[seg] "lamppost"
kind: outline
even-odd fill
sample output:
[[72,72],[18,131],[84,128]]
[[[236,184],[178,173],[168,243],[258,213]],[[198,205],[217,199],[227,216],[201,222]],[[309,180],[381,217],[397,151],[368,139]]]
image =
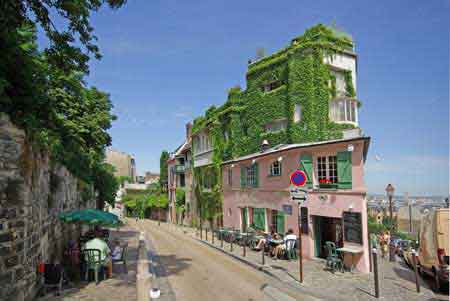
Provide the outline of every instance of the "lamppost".
[[[395,190],[395,188],[390,184],[388,184],[385,190],[386,190],[387,197],[389,198],[389,202],[390,222],[390,230],[392,236],[392,230],[394,229],[393,218],[392,198],[394,194]],[[389,261],[393,262],[394,260],[395,262],[394,246],[393,244],[389,242]]]
[[388,198],[389,200],[389,205],[390,223],[390,230],[394,229],[393,228],[393,213],[392,200],[395,190],[395,188],[390,184],[388,184],[385,190]]

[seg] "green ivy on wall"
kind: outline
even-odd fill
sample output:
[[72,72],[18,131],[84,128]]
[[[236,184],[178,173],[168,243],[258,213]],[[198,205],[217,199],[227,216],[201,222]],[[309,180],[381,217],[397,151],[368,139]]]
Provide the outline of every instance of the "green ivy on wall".
[[[197,133],[203,129],[207,129],[214,146],[213,163],[217,179],[213,190],[220,191],[220,164],[226,160],[258,151],[262,142],[265,138],[273,146],[278,144],[310,142],[341,138],[343,129],[353,128],[351,124],[337,124],[329,120],[329,103],[336,95],[336,79],[329,67],[324,61],[324,57],[332,57],[339,52],[352,51],[353,43],[350,37],[324,25],[320,24],[305,31],[303,35],[293,39],[289,46],[271,55],[250,64],[246,75],[247,79],[247,89],[243,90],[239,87],[234,87],[229,90],[228,98],[224,105],[219,107],[211,106],[204,115],[194,119],[193,134]],[[356,97],[352,79],[352,72],[344,72],[347,97]],[[286,128],[276,132],[266,131],[266,124],[274,122],[286,122]],[[302,113],[301,120],[295,123],[293,119],[295,106],[300,104]],[[270,91],[264,91],[263,86],[273,82],[280,82],[280,86]],[[201,196],[201,186],[198,190],[200,202],[207,202],[211,195]],[[202,173],[203,167],[193,170],[199,178]],[[212,202],[217,205],[217,201]]]

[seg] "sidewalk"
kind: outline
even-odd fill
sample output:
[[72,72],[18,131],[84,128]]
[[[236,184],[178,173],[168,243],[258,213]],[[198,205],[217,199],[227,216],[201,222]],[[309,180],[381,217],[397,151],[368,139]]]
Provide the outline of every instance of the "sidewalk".
[[62,295],[57,297],[52,292],[37,300],[59,300],[70,301],[74,300],[91,301],[100,301],[104,300],[110,301],[137,300],[136,283],[137,261],[138,254],[139,232],[137,232],[129,226],[125,226],[118,230],[111,230],[111,238],[118,238],[124,242],[128,242],[127,261],[128,274],[125,273],[122,265],[114,266],[112,278],[101,281],[96,286],[95,281],[88,282],[82,281],[71,288],[64,289]]
[[[338,272],[334,274],[325,269],[325,261],[317,259],[303,260],[303,270],[304,280],[303,284],[299,284],[299,260],[292,261],[282,260],[275,260],[265,255],[265,264],[262,266],[262,254],[246,247],[246,256],[243,258],[243,248],[233,243],[233,252],[229,243],[223,242],[223,249],[220,241],[214,236],[214,244],[209,230],[207,243],[205,239],[204,231],[202,243],[220,250],[224,253],[267,274],[280,280],[291,287],[301,289],[318,298],[330,300],[377,300],[374,296],[374,283],[373,274],[352,273],[348,272],[342,273]],[[432,290],[421,280],[421,293],[416,292],[413,272],[399,262],[391,263],[380,258],[379,262],[380,280],[380,299],[389,300],[439,300]],[[183,231],[192,238],[200,241],[200,236],[195,229],[184,227],[176,227],[172,225],[166,225],[174,231]]]

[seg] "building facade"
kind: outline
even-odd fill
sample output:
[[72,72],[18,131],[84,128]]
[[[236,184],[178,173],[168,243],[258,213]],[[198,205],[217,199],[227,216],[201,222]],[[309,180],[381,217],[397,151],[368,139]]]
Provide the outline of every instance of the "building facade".
[[192,152],[194,165],[193,172],[193,187],[199,208],[198,213],[204,219],[215,220],[217,225],[221,224],[221,218],[224,214],[221,208],[221,193],[220,164],[225,161],[258,151],[262,142],[266,140],[271,145],[300,143],[359,137],[363,134],[359,127],[358,110],[360,103],[356,96],[357,59],[352,39],[348,34],[320,24],[309,29],[302,35],[293,39],[289,45],[273,54],[254,61],[249,61],[246,77],[246,90],[236,87],[229,89],[227,101],[220,107],[211,106],[203,115],[194,120],[192,132]]
[[[335,243],[337,247],[350,248],[356,252],[355,257],[345,255],[346,264],[351,266],[352,260],[358,270],[365,273],[369,271],[369,259],[366,196],[367,191],[363,178],[363,168],[370,140],[367,136],[356,138],[298,144],[279,145],[269,149],[224,162],[222,166],[222,174],[224,225],[245,231],[247,225],[268,232],[272,230],[282,234],[291,228],[298,235],[300,222],[303,247],[303,255],[307,258],[317,257],[322,258],[326,257],[325,242],[330,241]],[[290,174],[298,169],[303,170],[307,176],[306,186],[306,200],[300,207],[291,198]]]
[[174,223],[181,223],[191,225],[194,214],[196,211],[196,205],[193,193],[192,157],[191,146],[191,134],[192,124],[187,122],[186,127],[186,139],[182,145],[175,150],[175,152],[171,153],[168,161],[168,182],[169,204],[169,220]]
[[136,180],[137,175],[136,170],[136,165],[134,157],[124,152],[118,151],[111,149],[106,149],[106,162],[114,166],[115,170],[114,175],[117,177],[129,177],[134,183]]

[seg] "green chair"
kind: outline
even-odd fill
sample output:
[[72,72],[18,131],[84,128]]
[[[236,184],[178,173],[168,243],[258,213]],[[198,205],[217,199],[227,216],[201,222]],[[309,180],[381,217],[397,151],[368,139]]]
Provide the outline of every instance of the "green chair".
[[342,260],[337,253],[335,243],[328,241],[324,243],[327,250],[326,266],[331,269],[333,273],[338,269],[342,272],[343,270],[343,262]]
[[101,254],[100,250],[96,249],[84,249],[82,252],[82,258],[84,259],[85,263],[85,280],[87,281],[89,280],[88,275],[89,277],[89,270],[93,270],[95,274],[95,281],[97,285],[98,283],[98,274],[99,270],[101,270],[103,262],[101,259]]
[[296,239],[288,239],[285,241],[285,245],[284,256],[287,260],[293,260],[297,259],[297,253],[295,248],[297,241]]

